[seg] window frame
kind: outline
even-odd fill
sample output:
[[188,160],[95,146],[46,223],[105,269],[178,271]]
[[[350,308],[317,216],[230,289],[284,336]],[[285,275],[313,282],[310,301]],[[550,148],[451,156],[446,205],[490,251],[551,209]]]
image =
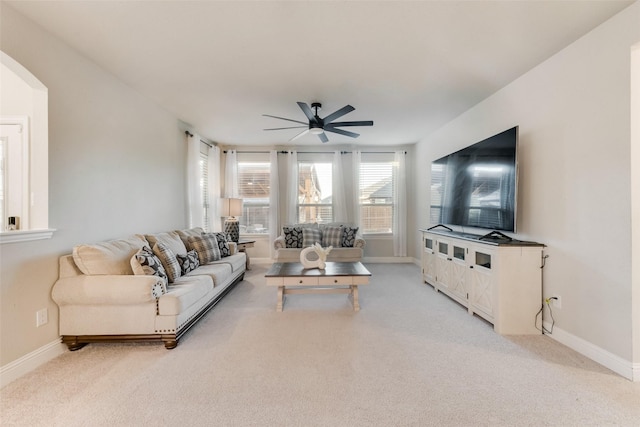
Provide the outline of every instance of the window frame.
[[[355,189],[360,211],[360,225],[362,235],[371,238],[387,239],[393,237],[393,217],[395,209],[396,199],[393,192],[395,176],[394,169],[394,153],[362,153],[360,163],[359,177],[358,181],[361,188]],[[362,179],[363,165],[384,164],[390,168],[390,191],[391,193],[390,202],[378,203],[362,203],[364,186],[370,185],[368,181]],[[388,231],[370,231],[364,228],[365,219],[363,213],[367,208],[386,207],[390,210],[389,221],[389,227]],[[385,179],[383,176],[381,179]]]
[[[240,236],[264,236],[270,233],[269,229],[271,212],[270,208],[270,181],[265,181],[269,192],[263,197],[253,199],[264,199],[264,202],[254,202],[251,197],[247,197],[243,190],[243,174],[242,170],[243,165],[260,165],[256,168],[268,168],[267,178],[270,178],[271,168],[270,153],[247,153],[237,152],[238,188],[238,195],[243,201],[243,214],[239,219],[241,227],[240,232]],[[254,230],[250,232],[246,231],[250,225],[246,223],[247,219],[251,215],[247,215],[248,210],[254,208],[266,208],[267,215],[262,224],[264,231],[258,232]],[[260,171],[254,171],[250,173],[257,173]]]
[[[333,193],[333,153],[329,152],[329,153],[319,155],[315,154],[313,158],[301,155],[305,153],[299,153],[297,168],[298,166],[298,193],[296,199],[296,217],[298,223],[303,223],[301,220],[301,209],[308,208],[315,208],[319,209],[326,208],[330,208],[331,212],[330,220],[322,220],[322,222],[312,221],[314,222],[305,221],[304,223],[313,224],[311,223],[325,224],[334,222],[335,215],[335,211]],[[304,164],[325,164],[329,166],[328,170],[331,178],[327,180],[331,186],[330,191],[331,199],[331,203],[300,203],[301,197],[303,196],[300,191],[300,185],[302,166]],[[320,194],[322,194],[322,188],[320,188]]]

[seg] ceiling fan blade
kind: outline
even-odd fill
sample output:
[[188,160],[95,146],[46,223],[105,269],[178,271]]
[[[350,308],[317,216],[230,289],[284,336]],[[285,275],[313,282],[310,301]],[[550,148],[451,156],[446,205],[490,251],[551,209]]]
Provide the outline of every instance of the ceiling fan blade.
[[318,136],[322,143],[325,143],[329,141],[328,138],[324,132],[320,134],[318,134]]
[[266,131],[273,130],[278,130],[293,129],[304,128],[308,128],[308,126],[297,126],[293,127],[286,127],[274,128],[262,129]]
[[309,129],[307,127],[307,129],[298,134],[289,140],[289,142],[293,141],[309,133]]
[[324,130],[327,132],[331,132],[335,133],[354,138],[357,138],[360,134],[331,127],[327,127],[325,126]]
[[323,119],[325,124],[329,123],[338,118],[356,109],[351,105],[347,105],[327,116]]
[[373,126],[373,121],[350,121],[346,122],[337,122],[331,123],[325,126],[335,127],[354,126]]
[[316,122],[316,121],[315,117],[311,109],[306,103],[302,102],[297,102],[298,105],[302,110],[309,120],[311,122]]
[[263,114],[263,116],[268,117],[284,120],[293,122],[305,125],[308,125],[308,123],[296,120],[281,117],[265,114]]

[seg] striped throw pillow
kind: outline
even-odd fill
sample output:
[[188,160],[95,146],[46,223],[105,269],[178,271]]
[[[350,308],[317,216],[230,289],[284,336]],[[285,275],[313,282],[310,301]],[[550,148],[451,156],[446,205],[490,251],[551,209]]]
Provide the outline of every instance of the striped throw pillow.
[[216,238],[210,235],[202,235],[200,236],[190,236],[187,240],[189,245],[197,252],[200,265],[205,265],[221,258],[219,247]]

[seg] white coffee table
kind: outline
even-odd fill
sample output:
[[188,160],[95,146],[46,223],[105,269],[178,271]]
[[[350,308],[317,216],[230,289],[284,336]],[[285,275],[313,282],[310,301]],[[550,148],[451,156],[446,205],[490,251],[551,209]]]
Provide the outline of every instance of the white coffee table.
[[265,275],[268,286],[278,286],[278,292],[277,311],[283,311],[284,296],[288,294],[310,294],[347,293],[355,311],[359,311],[360,307],[358,300],[358,285],[368,285],[371,274],[360,262],[327,262],[324,270],[316,269],[305,269],[301,263],[274,263]]

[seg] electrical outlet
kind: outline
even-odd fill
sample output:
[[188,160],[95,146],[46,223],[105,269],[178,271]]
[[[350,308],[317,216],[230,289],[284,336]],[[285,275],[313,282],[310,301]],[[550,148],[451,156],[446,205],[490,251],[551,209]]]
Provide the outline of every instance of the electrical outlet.
[[36,327],[39,327],[44,325],[48,323],[48,310],[49,309],[45,308],[36,312]]
[[551,299],[552,304],[554,308],[562,309],[562,300],[561,296],[555,296],[554,299]]

